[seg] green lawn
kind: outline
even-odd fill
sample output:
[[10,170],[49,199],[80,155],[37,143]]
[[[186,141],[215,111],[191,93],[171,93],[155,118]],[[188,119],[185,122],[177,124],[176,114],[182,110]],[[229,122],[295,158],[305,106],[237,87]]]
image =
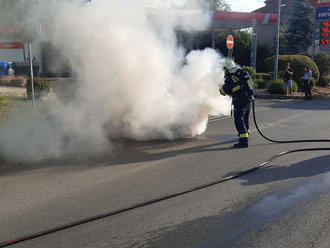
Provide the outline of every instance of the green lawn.
[[[9,115],[12,109],[19,105],[20,104],[21,104],[26,100],[23,98],[13,97],[9,97],[0,95],[0,123],[4,121]],[[0,165],[5,162],[0,153]]]

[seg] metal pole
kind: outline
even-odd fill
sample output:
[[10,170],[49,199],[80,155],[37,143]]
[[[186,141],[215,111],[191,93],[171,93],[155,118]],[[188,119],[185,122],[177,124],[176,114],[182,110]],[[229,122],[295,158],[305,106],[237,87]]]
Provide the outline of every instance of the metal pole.
[[233,57],[233,49],[228,49],[228,55],[229,59],[231,59],[232,61]]
[[30,70],[31,81],[32,93],[33,109],[34,113],[36,111],[35,100],[34,82],[33,68],[32,59],[32,52],[31,41],[29,44],[29,54]]
[[250,62],[251,67],[255,68],[256,69],[257,52],[257,35],[256,26],[256,22],[253,22],[253,28],[251,44],[251,64]]
[[276,80],[278,77],[278,66],[279,50],[279,39],[280,25],[280,21],[281,17],[280,13],[281,5],[281,0],[278,0],[278,20],[277,24],[276,39],[276,51],[274,67],[274,76]]

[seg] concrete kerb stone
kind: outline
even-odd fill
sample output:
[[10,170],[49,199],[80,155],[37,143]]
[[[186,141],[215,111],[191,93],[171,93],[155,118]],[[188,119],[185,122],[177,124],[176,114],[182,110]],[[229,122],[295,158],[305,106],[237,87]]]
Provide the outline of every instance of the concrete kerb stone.
[[[306,98],[302,95],[289,95],[289,96],[278,94],[271,94],[265,91],[259,92],[258,93],[258,89],[255,96],[256,98],[267,99],[302,99]],[[328,96],[313,96],[313,99],[324,100],[330,100],[330,95],[326,95]]]

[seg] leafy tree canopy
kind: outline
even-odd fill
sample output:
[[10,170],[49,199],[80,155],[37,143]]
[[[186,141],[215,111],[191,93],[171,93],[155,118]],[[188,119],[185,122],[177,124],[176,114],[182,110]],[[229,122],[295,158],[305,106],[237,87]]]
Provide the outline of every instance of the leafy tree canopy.
[[288,42],[288,52],[291,54],[296,54],[305,51],[311,45],[313,41],[314,23],[314,10],[308,1],[304,0],[296,0],[294,4],[295,8],[290,17],[287,32],[286,38]]

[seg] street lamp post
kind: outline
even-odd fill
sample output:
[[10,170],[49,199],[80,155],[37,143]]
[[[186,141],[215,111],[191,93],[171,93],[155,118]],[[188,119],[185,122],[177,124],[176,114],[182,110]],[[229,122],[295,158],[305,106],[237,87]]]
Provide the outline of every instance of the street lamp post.
[[33,109],[34,113],[36,110],[35,99],[34,78],[33,68],[32,53],[31,42],[29,42],[29,47],[28,45],[29,51],[29,55],[30,71],[31,87],[32,91],[32,95]]
[[276,80],[278,77],[278,66],[279,50],[279,40],[280,26],[280,22],[281,16],[280,12],[281,6],[281,0],[278,0],[278,19],[277,23],[276,38],[276,52],[274,66],[274,76]]

